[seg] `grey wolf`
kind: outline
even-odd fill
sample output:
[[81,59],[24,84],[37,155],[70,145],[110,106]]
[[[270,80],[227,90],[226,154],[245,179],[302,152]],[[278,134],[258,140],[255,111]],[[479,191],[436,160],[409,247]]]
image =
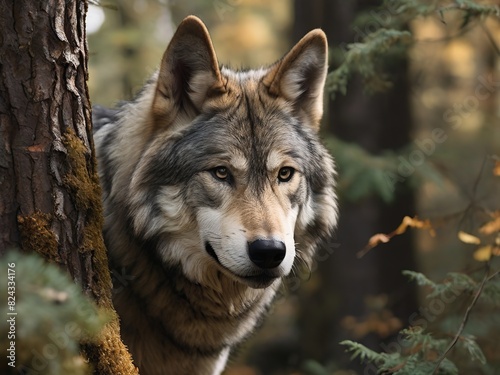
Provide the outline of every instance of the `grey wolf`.
[[113,296],[114,303],[121,320],[121,333],[142,375],[165,374],[188,374],[213,375],[222,373],[232,348],[248,336],[269,307],[282,281],[298,262],[310,265],[316,248],[330,235],[337,222],[337,205],[334,190],[335,170],[333,160],[319,141],[318,131],[323,109],[323,88],[327,70],[327,40],[322,30],[313,30],[302,39],[278,62],[260,69],[236,71],[219,64],[207,29],[197,17],[190,16],[180,24],[164,54],[159,68],[135,99],[112,110],[98,107],[94,109],[95,140],[105,213],[104,235],[112,269],[125,271],[133,279]]

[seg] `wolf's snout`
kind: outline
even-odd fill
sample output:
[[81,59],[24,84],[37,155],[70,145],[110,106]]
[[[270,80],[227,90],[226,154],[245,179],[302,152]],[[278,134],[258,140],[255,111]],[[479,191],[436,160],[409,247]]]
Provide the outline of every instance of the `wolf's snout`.
[[256,265],[261,268],[265,269],[269,269],[277,267],[281,263],[284,258],[286,254],[286,247],[284,243],[280,241],[276,240],[268,240],[261,239],[253,241],[249,244],[248,249],[248,253],[251,261]]

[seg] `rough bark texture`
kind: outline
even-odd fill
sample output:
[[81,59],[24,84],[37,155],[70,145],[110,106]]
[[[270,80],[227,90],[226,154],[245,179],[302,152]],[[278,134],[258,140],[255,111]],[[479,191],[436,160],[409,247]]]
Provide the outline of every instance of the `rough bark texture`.
[[[67,269],[75,281],[81,284],[85,293],[94,299],[99,306],[113,311],[111,300],[111,281],[101,232],[102,218],[100,195],[91,130],[91,110],[87,88],[87,54],[85,29],[86,1],[73,0],[0,0],[0,139],[0,254],[11,248],[20,248],[26,252],[36,252]],[[137,374],[129,354],[120,339],[117,317],[107,325],[96,342],[83,344],[85,353],[99,374]]]

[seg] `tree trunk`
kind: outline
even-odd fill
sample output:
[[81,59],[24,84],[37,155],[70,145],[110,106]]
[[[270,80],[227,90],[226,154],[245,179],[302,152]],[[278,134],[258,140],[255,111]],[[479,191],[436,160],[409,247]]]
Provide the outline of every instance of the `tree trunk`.
[[[360,321],[366,320],[370,310],[367,304],[367,297],[386,295],[387,307],[406,327],[410,314],[416,311],[416,295],[414,287],[402,276],[401,270],[416,268],[413,256],[413,240],[410,232],[374,250],[360,260],[355,254],[362,249],[374,233],[389,232],[398,226],[404,216],[414,214],[415,209],[413,193],[406,186],[398,186],[393,204],[387,204],[377,197],[371,197],[359,202],[342,201],[337,239],[339,246],[327,260],[319,263],[319,275],[322,287],[312,294],[302,297],[301,330],[306,336],[300,341],[306,343],[302,351],[303,358],[314,358],[323,362],[331,361],[346,365],[348,358],[339,342],[346,339],[353,339],[378,350],[383,338],[374,333],[368,334],[362,338],[353,336],[342,328],[342,319],[348,315]],[[346,97],[337,94],[336,100],[329,104],[325,120],[328,130],[345,141],[357,143],[374,154],[389,150],[397,150],[410,142],[411,122],[407,61],[403,59],[392,63],[394,86],[389,92],[368,96],[364,93],[361,79],[355,76],[349,85]],[[355,41],[359,42],[364,35],[354,35],[352,24],[356,15],[378,4],[366,1],[320,0],[309,1],[295,0],[296,23],[292,36],[296,39],[312,28],[321,27],[326,32],[331,47],[338,47]],[[384,338],[392,340],[394,336]]]
[[81,285],[85,293],[96,301],[97,305],[112,312],[114,318],[105,328],[94,343],[83,345],[84,352],[98,374],[137,374],[129,354],[120,339],[118,321],[111,304],[111,282],[106,253],[101,234],[102,221],[101,202],[92,137],[91,110],[87,88],[87,51],[85,27],[87,1],[71,0],[0,0],[0,134],[2,141],[0,148],[0,255],[12,248],[19,248],[25,252],[35,252],[67,269],[72,278]]

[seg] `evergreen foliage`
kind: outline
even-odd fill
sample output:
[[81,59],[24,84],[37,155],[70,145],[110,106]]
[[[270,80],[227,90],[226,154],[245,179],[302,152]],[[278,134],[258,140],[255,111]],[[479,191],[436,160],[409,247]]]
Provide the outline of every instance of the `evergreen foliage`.
[[440,187],[445,184],[444,178],[433,163],[426,161],[407,176],[402,176],[398,169],[402,163],[406,163],[414,147],[412,144],[399,151],[387,150],[378,155],[373,155],[358,145],[344,141],[331,135],[324,137],[324,142],[328,148],[333,151],[341,179],[338,187],[343,198],[353,201],[357,201],[368,196],[377,196],[387,203],[393,201],[395,191],[399,184],[404,182],[410,187],[414,188],[421,185],[425,181],[431,181]]
[[[7,304],[1,303],[0,314],[4,317],[15,318],[15,331],[11,331],[7,319],[0,320],[0,343],[2,348],[10,348],[14,342],[15,350],[15,367],[7,366],[3,374],[28,374],[75,375],[91,373],[91,369],[80,353],[80,342],[90,340],[101,329],[108,319],[82,292],[78,285],[55,265],[47,263],[39,255],[25,255],[13,250],[0,259],[3,271],[13,264],[14,276],[8,278],[6,272],[0,279],[0,287],[4,295],[1,300],[6,301],[9,282],[15,282],[15,305],[14,310],[10,310]],[[7,332],[13,332],[16,337],[8,336]],[[14,311],[18,315],[7,315]]]
[[385,90],[391,87],[390,81],[386,79],[386,75],[380,68],[380,61],[386,57],[388,53],[392,53],[395,46],[402,46],[409,45],[412,41],[410,32],[404,30],[386,29],[382,28],[366,36],[363,43],[352,43],[346,46],[347,50],[344,55],[344,60],[337,68],[328,75],[325,88],[333,100],[338,92],[345,95],[349,78],[355,73],[359,73],[364,79],[366,89],[372,92]]
[[[408,24],[413,20],[424,17],[437,17],[445,24],[447,13],[456,18],[459,11],[462,19],[460,30],[476,25],[487,17],[500,17],[500,8],[497,4],[487,5],[468,0],[458,0],[451,3],[442,1],[406,0],[386,0],[383,6],[359,17],[357,21],[357,30],[371,30],[362,36],[362,41],[345,45],[331,51],[331,65],[335,68],[328,74],[325,90],[333,100],[339,94],[346,95],[351,77],[358,75],[363,79],[367,93],[389,90],[391,86],[391,61],[402,57],[411,48],[418,45],[419,41],[408,28]],[[425,158],[422,164],[415,169],[407,159],[414,151],[422,152],[415,143],[396,151],[388,151],[379,155],[372,155],[359,147],[329,136],[326,143],[335,154],[340,174],[345,178],[340,187],[341,194],[346,198],[353,201],[368,196],[377,195],[387,202],[392,201],[396,190],[402,183],[411,188],[420,185],[422,181],[430,181],[442,186],[445,178],[433,162],[434,155]],[[377,29],[372,32],[374,14],[378,15]],[[402,175],[401,168],[406,171]],[[369,23],[369,28],[364,26]]]
[[[494,318],[499,303],[500,285],[498,277],[500,271],[491,272],[488,265],[480,282],[476,280],[481,272],[471,275],[455,272],[451,273],[441,282],[434,282],[421,273],[412,271],[402,272],[421,286],[431,289],[426,295],[430,307],[438,303],[442,306],[447,305],[447,314],[441,324],[432,327],[432,332],[427,329],[433,319],[426,317],[424,313],[414,325],[400,331],[398,338],[389,347],[398,349],[389,353],[379,353],[359,343],[348,340],[341,342],[351,354],[351,359],[356,359],[382,373],[417,375],[422,374],[451,374],[468,373],[472,368],[480,369],[481,373],[489,374],[495,368],[495,364],[489,364],[479,342],[480,336],[486,337],[499,322],[495,319],[488,319],[489,315]],[[480,311],[475,320],[469,323],[469,315],[474,307]],[[465,313],[451,306],[467,306]]]
[[[466,371],[459,371],[459,365],[445,357],[440,353],[447,353],[453,340],[449,337],[452,332],[428,332],[423,327],[416,325],[401,331],[397,347],[401,350],[390,353],[378,353],[356,342],[346,341],[340,342],[352,353],[351,358],[360,360],[364,363],[374,363],[380,373],[409,374],[450,374],[466,373]],[[441,298],[443,302],[449,300],[443,296],[453,288],[451,296],[455,295],[467,301],[474,291],[483,303],[483,312],[485,307],[490,307],[490,313],[494,314],[494,307],[500,302],[480,292],[487,290],[480,287],[470,276],[460,273],[450,273],[446,279],[440,283],[433,282],[421,273],[410,271],[404,271],[405,274],[422,286],[430,287],[433,291],[426,295],[426,299]],[[484,372],[489,373],[486,358],[474,334],[460,333],[457,338],[455,350],[464,355],[471,361],[476,361],[483,367]],[[490,283],[489,288],[492,293],[498,295],[500,289],[496,283]],[[467,315],[461,323],[465,326]],[[488,275],[487,280],[495,275]],[[462,364],[466,369],[469,364]]]
[[[469,259],[473,269],[460,272],[449,272],[441,282],[435,282],[421,272],[403,271],[406,276],[421,287],[425,295],[424,305],[408,328],[402,330],[391,347],[398,349],[390,352],[378,352],[359,343],[347,340],[341,343],[351,355],[351,359],[362,362],[366,367],[363,373],[398,374],[464,374],[468,373],[489,374],[498,373],[498,355],[491,355],[497,348],[489,335],[499,327],[498,308],[500,301],[500,282],[498,264],[500,252],[500,225],[493,220],[481,227],[473,213],[475,209],[494,217],[498,215],[498,207],[489,206],[476,207],[476,190],[486,171],[494,170],[490,162],[498,159],[488,154],[475,182],[469,207],[463,212],[462,223],[467,222],[477,234],[488,234],[485,245],[481,248],[479,238],[471,236],[479,242],[463,242],[477,249]],[[460,19],[459,32],[475,26],[489,17],[500,17],[500,7],[469,0],[457,0],[452,2],[416,0],[387,0],[380,9],[386,16],[389,8],[390,17],[379,18],[379,28],[366,34],[362,41],[344,46],[341,53],[337,50],[332,51],[332,63],[336,68],[329,73],[326,88],[331,97],[348,92],[350,79],[356,74],[362,77],[368,92],[390,89],[390,74],[387,62],[408,49],[416,46],[419,42],[408,28],[408,24],[415,19],[426,17],[435,17],[446,24],[448,14],[453,13],[453,19]],[[403,183],[412,188],[423,182],[430,182],[439,187],[449,182],[430,157],[406,176],[401,174],[401,164],[418,147],[413,143],[400,150],[373,155],[356,145],[328,136],[326,140],[327,146],[333,150],[342,177],[339,188],[343,197],[354,201],[373,194],[387,201],[393,200],[396,184]],[[443,308],[439,319],[434,315],[431,320],[423,312],[426,304]],[[315,363],[309,363],[304,372],[311,374],[326,374],[331,372]],[[361,24],[372,19],[375,11],[360,17],[357,22]],[[485,173],[491,179],[500,173]],[[470,179],[475,178],[477,171],[471,171]],[[487,233],[484,229],[487,225],[494,228]],[[493,357],[496,363],[488,362]]]

